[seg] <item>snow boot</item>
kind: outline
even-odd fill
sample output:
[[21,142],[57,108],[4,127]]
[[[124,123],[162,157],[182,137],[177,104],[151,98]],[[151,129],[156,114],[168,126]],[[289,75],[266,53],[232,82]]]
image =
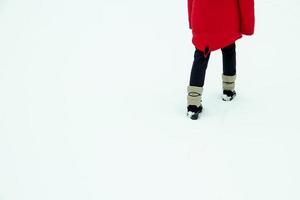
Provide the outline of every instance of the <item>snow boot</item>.
[[223,88],[223,92],[222,99],[225,101],[229,101],[234,100],[232,99],[236,96],[235,85],[236,75],[230,76],[222,74]]
[[187,93],[188,91],[187,100],[187,116],[193,120],[197,120],[199,115],[202,111],[203,107],[202,106],[202,97],[203,87],[193,86],[189,86],[191,85],[187,86]]

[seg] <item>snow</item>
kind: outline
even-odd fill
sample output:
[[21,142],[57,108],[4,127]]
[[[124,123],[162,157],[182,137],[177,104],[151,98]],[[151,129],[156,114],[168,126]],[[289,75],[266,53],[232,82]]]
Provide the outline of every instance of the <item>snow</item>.
[[1,0],[0,8],[0,200],[64,200],[68,199],[77,200],[85,199],[92,200],[184,200],[255,200],[300,200],[299,122],[300,102],[299,88],[300,74],[299,62],[300,2],[296,0],[280,1],[261,0],[256,2],[256,28],[254,37],[244,37],[236,43],[238,59],[236,87],[237,95],[231,103],[222,101],[221,79],[222,59],[219,51],[213,53],[210,58],[203,95],[203,111],[198,120],[191,120],[186,115],[186,88],[188,84],[194,49],[191,43],[191,33],[188,27],[186,1],[92,0],[81,1],[77,0]]

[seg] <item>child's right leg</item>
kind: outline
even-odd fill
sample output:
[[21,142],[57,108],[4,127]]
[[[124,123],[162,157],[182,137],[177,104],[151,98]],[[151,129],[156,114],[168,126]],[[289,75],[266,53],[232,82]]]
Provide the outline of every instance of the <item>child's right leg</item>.
[[222,99],[225,101],[229,101],[233,99],[236,95],[235,89],[236,69],[236,47],[235,43],[233,43],[229,45],[223,48],[222,47],[223,63],[223,72],[222,76],[223,84],[223,94]]

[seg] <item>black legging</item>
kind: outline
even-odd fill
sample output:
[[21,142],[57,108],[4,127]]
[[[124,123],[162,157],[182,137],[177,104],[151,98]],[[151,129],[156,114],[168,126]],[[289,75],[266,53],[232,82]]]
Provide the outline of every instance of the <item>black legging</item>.
[[[196,48],[194,55],[194,59],[190,77],[190,85],[192,86],[196,86],[203,87],[205,78],[205,75],[210,55],[209,53],[205,58],[204,53]],[[223,48],[221,48],[223,57],[223,74],[225,75],[232,76],[236,74],[236,58],[235,43],[233,43]]]

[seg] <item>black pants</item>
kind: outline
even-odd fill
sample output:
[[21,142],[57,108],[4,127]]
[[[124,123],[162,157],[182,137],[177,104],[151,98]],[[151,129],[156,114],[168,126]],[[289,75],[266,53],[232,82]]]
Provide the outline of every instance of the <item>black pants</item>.
[[[190,85],[192,86],[196,86],[203,87],[205,78],[206,71],[210,55],[209,53],[207,57],[204,56],[204,52],[201,51],[196,48],[194,55],[194,59],[190,77]],[[232,76],[236,74],[236,58],[235,43],[233,43],[221,49],[222,50],[223,62],[223,74],[225,75]]]

